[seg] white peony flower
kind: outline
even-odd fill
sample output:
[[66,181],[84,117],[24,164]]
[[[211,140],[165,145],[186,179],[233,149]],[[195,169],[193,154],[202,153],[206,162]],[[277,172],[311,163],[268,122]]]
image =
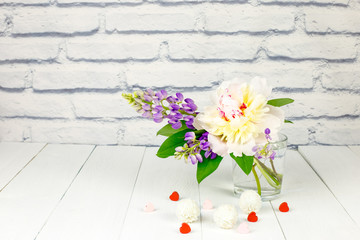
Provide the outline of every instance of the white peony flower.
[[267,99],[271,92],[271,87],[267,86],[266,79],[256,77],[248,83],[239,80],[235,80],[231,82],[224,82],[219,86],[213,99],[214,104],[206,108],[205,111],[197,115],[194,121],[194,125],[196,129],[205,129],[209,134],[208,140],[212,151],[221,156],[232,153],[236,156],[242,156],[242,153],[249,155],[254,155],[252,149],[255,145],[262,144],[266,142],[264,131],[267,127],[271,130],[272,136],[276,137],[278,132],[284,123],[284,112],[279,108],[274,107],[267,104]]
[[260,195],[256,192],[252,190],[245,190],[241,195],[239,200],[239,204],[240,208],[244,213],[248,214],[251,212],[259,212],[262,206],[262,203]]
[[236,224],[238,216],[237,212],[234,206],[232,205],[227,205],[222,205],[216,209],[215,214],[214,212],[213,218],[217,226],[221,227],[219,228],[229,229],[234,228],[232,227]]
[[199,217],[200,213],[200,209],[198,205],[194,200],[190,199],[183,199],[178,203],[177,208],[176,214],[178,218],[181,222],[184,222],[189,223],[197,221]]

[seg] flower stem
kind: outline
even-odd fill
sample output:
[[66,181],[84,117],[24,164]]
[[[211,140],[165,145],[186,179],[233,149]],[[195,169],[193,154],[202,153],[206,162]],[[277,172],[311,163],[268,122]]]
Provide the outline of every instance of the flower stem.
[[252,170],[253,173],[256,181],[258,193],[261,197],[261,187],[260,183],[259,178],[255,170],[255,165],[253,165]]
[[[267,181],[271,186],[277,189],[279,189],[281,188],[281,184],[279,180],[277,178],[275,174],[271,172],[271,170],[267,168],[264,164],[261,163],[258,159],[254,158],[254,162],[257,167],[258,167],[260,171]],[[262,166],[264,165],[264,167]]]

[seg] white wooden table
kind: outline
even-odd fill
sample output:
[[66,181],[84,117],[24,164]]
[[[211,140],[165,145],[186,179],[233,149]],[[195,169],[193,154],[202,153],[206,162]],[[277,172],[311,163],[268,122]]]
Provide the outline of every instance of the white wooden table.
[[[176,189],[182,198],[192,198],[200,203],[209,198],[215,206],[227,203],[237,205],[238,200],[232,194],[231,161],[223,161],[216,172],[198,186],[195,177],[196,167],[173,159],[160,159],[155,156],[157,148],[110,146],[71,145],[27,143],[0,143],[0,240],[101,240],[134,239],[262,239],[287,240],[300,239],[360,239],[360,147],[338,146],[340,147],[320,146],[299,147],[299,151],[287,151],[287,167],[283,192],[280,198],[264,203],[259,215],[259,222],[249,224],[252,233],[244,235],[237,233],[236,229],[224,230],[216,227],[212,220],[213,210],[202,210],[201,221],[191,224],[192,232],[185,235],[179,233],[180,224],[175,214],[177,202],[172,202],[167,198]],[[145,213],[142,209],[149,200],[156,206],[156,212]],[[278,212],[278,205],[284,201],[288,202],[291,210],[287,213]],[[247,215],[240,213],[238,223],[245,221]]]

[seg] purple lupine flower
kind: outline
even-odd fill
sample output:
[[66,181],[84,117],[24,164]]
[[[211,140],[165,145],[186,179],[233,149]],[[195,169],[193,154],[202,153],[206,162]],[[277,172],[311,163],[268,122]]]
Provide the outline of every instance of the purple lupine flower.
[[194,132],[187,132],[185,135],[185,136],[184,140],[187,141],[194,141],[196,137]]
[[266,140],[268,141],[272,140],[271,135],[270,137],[270,132],[271,132],[269,128],[266,128],[265,131],[264,130]]
[[173,111],[178,111],[180,108],[180,106],[176,104],[173,103],[169,105],[170,110]]

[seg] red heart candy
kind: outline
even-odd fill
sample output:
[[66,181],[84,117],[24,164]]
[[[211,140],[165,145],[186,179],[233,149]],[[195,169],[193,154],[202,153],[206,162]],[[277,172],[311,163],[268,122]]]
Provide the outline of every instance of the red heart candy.
[[258,221],[258,217],[257,217],[255,212],[251,212],[248,216],[247,220],[250,222],[257,222]]
[[279,209],[280,212],[288,212],[289,210],[289,208],[287,202],[284,202],[280,204]]
[[174,201],[178,201],[179,200],[179,196],[178,192],[175,191],[169,196],[170,200]]
[[179,231],[183,234],[186,234],[190,232],[191,230],[190,226],[186,223],[182,223],[182,225],[179,230],[181,230]]

